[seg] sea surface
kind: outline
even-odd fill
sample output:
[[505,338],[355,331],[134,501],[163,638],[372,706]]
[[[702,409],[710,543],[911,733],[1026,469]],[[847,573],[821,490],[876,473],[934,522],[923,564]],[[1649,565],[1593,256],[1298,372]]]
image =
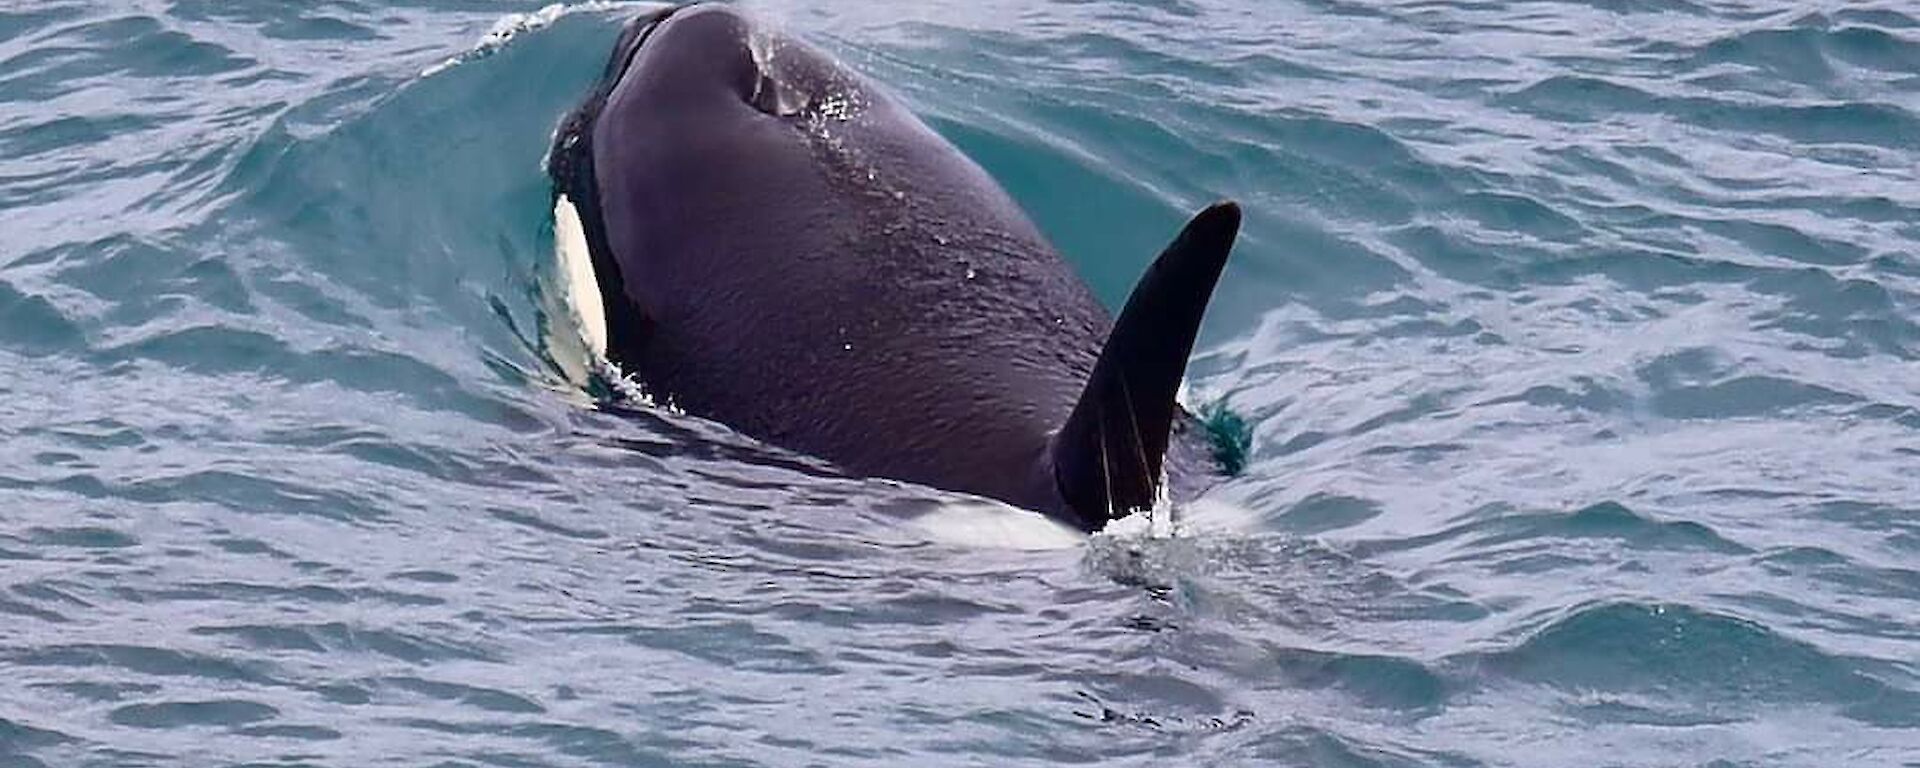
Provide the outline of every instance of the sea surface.
[[1111,305],[1191,211],[1219,197],[1242,201],[1248,222],[1191,368],[1192,399],[1248,441],[1247,469],[1157,526],[1037,550],[973,540],[923,521],[963,499],[897,483],[857,479],[667,409],[609,407],[569,378],[550,295],[553,226],[542,159],[551,130],[597,74],[621,22],[645,6],[456,0],[13,0],[0,4],[0,766],[1920,766],[1920,7],[1907,0],[1139,0],[768,1],[750,7],[885,83],[1000,180]]

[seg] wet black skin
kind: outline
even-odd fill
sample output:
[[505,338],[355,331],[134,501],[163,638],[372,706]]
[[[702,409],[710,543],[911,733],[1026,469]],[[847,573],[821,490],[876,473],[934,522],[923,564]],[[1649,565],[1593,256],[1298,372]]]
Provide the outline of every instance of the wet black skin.
[[827,459],[852,474],[892,478],[1000,499],[1092,532],[1122,513],[1154,503],[1164,466],[1180,494],[1216,473],[1193,420],[1172,402],[1202,314],[1238,229],[1239,210],[1229,202],[1202,211],[1149,270],[1123,312],[1120,327],[1009,196],[985,172],[875,84],[800,41],[766,30],[728,6],[696,4],[637,18],[623,33],[600,84],[562,125],[548,163],[557,191],[577,204],[603,294],[609,330],[608,356],[659,398],[775,445]]

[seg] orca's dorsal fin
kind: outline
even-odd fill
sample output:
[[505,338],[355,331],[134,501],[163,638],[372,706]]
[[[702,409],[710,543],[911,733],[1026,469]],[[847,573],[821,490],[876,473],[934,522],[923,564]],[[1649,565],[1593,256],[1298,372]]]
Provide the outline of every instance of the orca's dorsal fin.
[[1237,204],[1221,201],[1197,214],[1149,267],[1134,288],[1109,335],[1091,375],[1067,422],[1055,436],[1051,450],[1054,480],[1070,514],[1084,531],[1097,531],[1111,519],[1152,506],[1157,498],[1163,461],[1177,408],[1176,397],[1203,315],[1233,245],[1242,217]]

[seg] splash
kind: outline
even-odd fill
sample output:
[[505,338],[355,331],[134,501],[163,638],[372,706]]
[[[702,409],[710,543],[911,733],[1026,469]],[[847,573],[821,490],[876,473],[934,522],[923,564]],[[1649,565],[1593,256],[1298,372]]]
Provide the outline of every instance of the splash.
[[499,19],[470,49],[426,68],[419,74],[421,78],[431,77],[459,65],[493,55],[521,35],[549,26],[565,16],[580,12],[598,12],[630,8],[643,11],[665,8],[669,3],[651,2],[621,2],[614,0],[589,0],[578,4],[554,3],[531,12],[507,14]]

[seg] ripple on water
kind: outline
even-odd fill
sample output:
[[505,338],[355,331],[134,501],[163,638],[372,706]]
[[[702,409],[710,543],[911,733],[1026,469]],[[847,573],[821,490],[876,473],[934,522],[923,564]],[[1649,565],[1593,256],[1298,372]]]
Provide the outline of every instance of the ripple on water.
[[320,656],[372,654],[406,662],[422,664],[438,660],[463,660],[488,661],[498,659],[495,654],[476,644],[458,642],[452,639],[392,630],[330,622],[325,624],[303,625],[293,624],[195,627],[190,631],[195,635],[229,638],[248,648],[264,651],[293,651],[313,653]]
[[5,718],[0,718],[0,756],[12,760],[20,760],[22,765],[37,766],[46,765],[31,756],[19,753],[40,749],[63,746],[77,741],[74,737],[55,731],[24,725]]
[[257,702],[234,699],[201,701],[174,701],[145,704],[130,704],[115,708],[107,717],[111,722],[136,728],[161,729],[201,726],[237,726],[257,723],[273,719],[280,714],[277,709]]
[[[1680,604],[1612,602],[1586,605],[1555,617],[1510,649],[1477,655],[1470,660],[1507,678],[1555,688],[1569,697],[1564,705],[1609,720],[1619,717],[1649,717],[1651,722],[1692,721],[1705,724],[1743,717],[1762,709],[1797,703],[1815,703],[1834,707],[1844,716],[1882,727],[1913,727],[1920,722],[1920,696],[1857,671],[1852,662],[1786,636],[1756,622]],[[1654,688],[1664,692],[1667,698],[1649,711],[1651,698],[1634,705],[1606,694],[1624,694],[1628,700]]]
[[1858,15],[1841,12],[1862,25],[1830,26],[1753,30],[1714,40],[1691,55],[1686,63],[1695,67],[1725,63],[1743,64],[1771,75],[1806,82],[1821,83],[1841,76],[1835,63],[1868,68],[1891,74],[1908,74],[1920,66],[1920,43],[1871,25],[1875,23],[1888,27],[1911,26],[1912,19],[1891,11],[1862,10]]
[[98,668],[130,672],[153,677],[183,677],[244,683],[273,685],[280,683],[256,664],[236,662],[223,657],[199,652],[120,644],[69,644],[14,651],[7,655],[11,663],[23,667]]
[[70,353],[84,344],[84,334],[76,324],[44,297],[23,292],[4,281],[0,281],[0,348],[16,355],[31,357]]
[[1435,712],[1448,702],[1451,684],[1438,673],[1417,661],[1398,657],[1275,648],[1273,660],[1280,670],[1286,685],[1305,689],[1334,688],[1351,697],[1363,706],[1415,714]]

